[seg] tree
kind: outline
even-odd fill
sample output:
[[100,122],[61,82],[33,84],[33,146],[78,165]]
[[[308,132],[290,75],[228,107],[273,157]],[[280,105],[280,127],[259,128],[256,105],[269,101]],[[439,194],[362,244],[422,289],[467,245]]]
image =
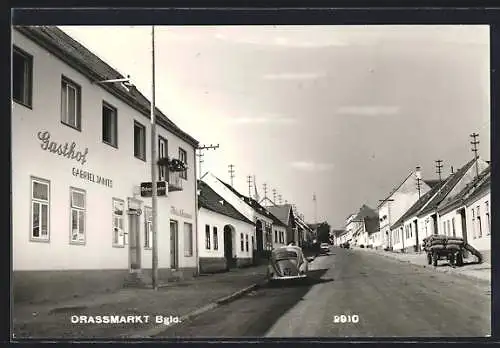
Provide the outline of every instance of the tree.
[[318,241],[321,243],[328,243],[330,238],[330,231],[331,227],[326,221],[321,223],[317,226],[317,231]]

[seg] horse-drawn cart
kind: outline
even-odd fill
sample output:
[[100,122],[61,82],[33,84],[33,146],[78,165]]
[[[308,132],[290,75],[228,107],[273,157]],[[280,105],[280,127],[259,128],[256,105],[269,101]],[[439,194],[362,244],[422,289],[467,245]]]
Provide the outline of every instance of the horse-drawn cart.
[[443,235],[433,235],[423,239],[423,246],[427,256],[427,260],[429,265],[437,266],[438,260],[444,259],[449,261],[450,265],[455,266],[462,266],[466,257],[468,252],[470,252],[476,256],[480,263],[482,258],[479,252],[466,243],[461,237],[454,237]]

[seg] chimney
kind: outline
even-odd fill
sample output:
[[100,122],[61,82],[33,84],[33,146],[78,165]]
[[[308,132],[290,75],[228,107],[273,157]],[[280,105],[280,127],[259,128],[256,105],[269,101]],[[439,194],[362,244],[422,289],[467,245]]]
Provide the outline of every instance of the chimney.
[[455,173],[454,172],[454,169],[452,165],[451,167],[451,174]]

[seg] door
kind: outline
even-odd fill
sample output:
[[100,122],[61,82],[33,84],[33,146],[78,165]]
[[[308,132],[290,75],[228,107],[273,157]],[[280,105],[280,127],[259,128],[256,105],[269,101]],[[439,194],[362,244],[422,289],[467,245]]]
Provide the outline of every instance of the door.
[[234,266],[233,261],[233,248],[232,231],[230,227],[226,225],[224,228],[224,254],[226,261],[227,268],[231,268]]
[[467,243],[467,232],[466,215],[465,208],[462,208],[460,211],[461,220],[462,232],[462,236],[465,243]]
[[171,265],[171,269],[177,269],[178,267],[178,222],[171,219],[170,224],[170,253]]
[[139,228],[140,226],[139,220],[139,216],[135,213],[131,213],[128,215],[129,219],[129,250],[130,272],[138,272],[141,268],[141,248]]
[[419,231],[418,226],[418,220],[414,220],[415,234],[415,241],[416,239],[415,250],[416,252],[420,251]]

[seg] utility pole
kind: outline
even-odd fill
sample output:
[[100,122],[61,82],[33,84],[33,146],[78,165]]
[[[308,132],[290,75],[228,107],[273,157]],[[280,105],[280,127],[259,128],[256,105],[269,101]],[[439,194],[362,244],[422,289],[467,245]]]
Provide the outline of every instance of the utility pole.
[[267,184],[265,183],[263,183],[264,197],[265,198],[267,198]]
[[199,178],[203,177],[202,176],[202,163],[204,162],[203,158],[204,154],[200,151],[197,151],[196,155],[198,158],[199,166],[198,164],[199,170]]
[[314,221],[316,225],[317,222],[317,202],[316,195],[317,194],[313,193],[313,197],[314,209]]
[[475,165],[476,171],[476,177],[480,176],[479,175],[478,156],[478,152],[477,145],[479,144],[479,140],[476,140],[476,139],[479,135],[478,133],[474,133],[469,136],[473,138],[473,141],[471,141],[472,147],[473,145],[472,152],[474,152]]
[[285,205],[289,204],[288,203],[288,200],[285,200]]
[[276,204],[276,198],[277,192],[276,194],[276,189],[274,189],[272,190],[273,194],[273,203]]
[[204,155],[202,151],[210,149],[216,150],[215,149],[219,148],[219,144],[215,145],[209,144],[211,145],[202,145],[195,149],[198,151],[197,155],[199,158],[199,173],[200,179],[203,174],[202,169],[202,165],[200,165],[204,162],[202,158]]
[[157,154],[156,153],[157,146],[156,141],[156,131],[155,108],[155,29],[153,25],[151,29],[152,67],[152,98],[150,110],[151,124],[151,171],[152,193],[152,227],[151,225],[152,233],[152,284],[154,290],[158,290],[158,250],[157,227],[157,181],[156,172],[157,168],[156,161]]
[[439,180],[441,183],[442,179],[441,174],[441,170],[443,166],[442,163],[444,161],[440,160],[436,160],[435,163],[436,161],[436,173],[437,173],[439,177]]
[[249,176],[247,176],[248,190],[248,197],[251,197],[251,192],[252,182],[252,178],[249,174]]
[[417,166],[416,169],[415,173],[417,184],[418,194],[419,200],[421,197],[421,182],[420,184],[421,179],[421,175],[420,166]]
[[234,174],[235,170],[234,172],[234,166],[235,165],[231,164],[227,167],[229,167],[229,171],[227,172],[229,172],[231,185],[233,188],[233,182]]
[[282,203],[282,195],[280,194],[278,196],[278,200],[280,206]]

